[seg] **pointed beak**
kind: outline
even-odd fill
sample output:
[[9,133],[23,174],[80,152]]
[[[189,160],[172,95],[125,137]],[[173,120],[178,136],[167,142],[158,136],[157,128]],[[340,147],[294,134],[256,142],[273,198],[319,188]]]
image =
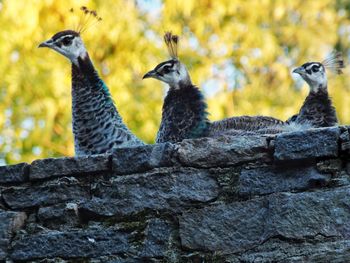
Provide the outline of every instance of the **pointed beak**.
[[48,48],[52,47],[53,43],[54,43],[52,39],[45,41],[39,44],[38,47],[39,48],[46,47],[50,47]]
[[155,78],[157,76],[157,72],[154,70],[152,70],[150,71],[143,76],[143,79],[150,78]]
[[294,68],[293,73],[297,73],[297,74],[301,75],[305,74],[305,69],[303,67],[299,67],[295,69]]

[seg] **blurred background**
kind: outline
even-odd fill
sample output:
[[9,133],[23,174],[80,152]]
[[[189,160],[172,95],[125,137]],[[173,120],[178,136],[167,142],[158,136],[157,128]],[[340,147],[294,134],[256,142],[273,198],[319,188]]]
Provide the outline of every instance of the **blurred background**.
[[[38,49],[37,45],[59,31],[73,28],[81,12],[69,13],[70,8],[77,10],[83,5],[96,10],[103,20],[86,31],[82,36],[90,55],[101,77],[106,83],[125,122],[134,133],[148,143],[153,143],[160,123],[162,102],[167,90],[167,86],[153,79],[142,80],[142,75],[159,63],[169,58],[162,38],[165,31],[169,30],[181,36],[179,57],[188,67],[193,82],[202,89],[208,101],[211,120],[237,115],[270,115],[284,120],[298,111],[308,92],[306,84],[297,76],[291,73],[292,69],[308,61],[321,61],[334,49],[342,51],[348,63],[350,47],[350,2],[338,0],[309,1],[301,0],[286,1],[282,0],[171,0],[167,1],[153,0],[74,0],[69,1],[41,0],[24,1],[20,0],[0,0],[0,164],[10,164],[24,161],[29,162],[38,158],[74,155],[71,120],[71,68],[68,60],[49,49]],[[330,94],[333,98],[341,124],[350,124],[350,72],[348,67],[341,76],[328,74]]]

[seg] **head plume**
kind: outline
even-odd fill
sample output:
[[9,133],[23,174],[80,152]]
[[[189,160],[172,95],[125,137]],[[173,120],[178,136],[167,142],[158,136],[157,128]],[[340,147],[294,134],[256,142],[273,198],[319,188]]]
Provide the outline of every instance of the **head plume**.
[[344,60],[341,52],[335,51],[334,51],[324,60],[322,62],[323,66],[333,72],[337,74],[342,74],[342,69],[345,68]]
[[164,41],[168,49],[168,52],[170,56],[174,59],[178,59],[178,47],[179,37],[176,35],[174,35],[170,32],[166,32],[164,36]]
[[[82,13],[80,16],[79,21],[76,27],[76,31],[80,34],[81,34],[91,27],[103,19],[99,16],[98,16],[96,11],[88,9],[86,6],[82,6],[81,5],[80,10]],[[73,13],[74,11],[73,7],[72,9],[71,7],[70,12]]]

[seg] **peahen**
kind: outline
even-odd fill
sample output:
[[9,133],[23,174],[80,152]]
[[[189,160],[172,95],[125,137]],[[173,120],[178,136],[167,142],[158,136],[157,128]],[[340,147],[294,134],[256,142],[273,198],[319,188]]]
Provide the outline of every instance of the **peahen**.
[[[115,148],[143,145],[145,144],[131,132],[124,123],[112,99],[108,88],[100,77],[95,69],[87,51],[81,38],[82,27],[79,31],[67,30],[56,33],[52,38],[40,44],[39,47],[46,47],[52,49],[66,57],[71,61],[72,73],[72,121],[75,151],[76,155],[87,155],[104,153],[109,152]],[[98,19],[96,12],[88,10],[86,7],[82,7],[83,13],[91,15]]]
[[330,97],[328,93],[328,88],[326,70],[327,69],[341,75],[343,67],[345,67],[343,58],[340,52],[335,52],[322,62],[308,62],[293,70],[293,72],[298,74],[309,84],[309,93],[304,102],[298,114],[291,117],[287,120],[287,123],[294,123],[302,125],[306,128],[328,127],[337,125],[338,121],[336,114],[336,111],[333,105]]
[[254,131],[283,124],[284,122],[273,117],[259,116],[249,116],[233,117],[218,121],[210,122],[208,119],[207,105],[204,97],[200,90],[194,85],[184,64],[180,62],[177,55],[178,37],[168,32],[164,35],[164,40],[168,48],[169,53],[172,59],[159,64],[152,70],[145,74],[143,78],[154,78],[167,83],[170,87],[163,103],[161,124],[157,136],[156,142],[178,142],[184,139],[204,137],[213,137],[226,133],[245,132]]

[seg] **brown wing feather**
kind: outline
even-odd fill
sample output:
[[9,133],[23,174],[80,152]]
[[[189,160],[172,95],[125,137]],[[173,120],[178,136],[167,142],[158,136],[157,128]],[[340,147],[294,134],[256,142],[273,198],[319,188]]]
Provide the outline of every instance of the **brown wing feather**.
[[210,129],[210,133],[214,134],[229,130],[255,131],[270,127],[274,127],[278,125],[282,125],[285,123],[278,119],[272,117],[264,116],[240,116],[238,117],[233,117],[224,119],[219,121],[215,121],[211,123]]

